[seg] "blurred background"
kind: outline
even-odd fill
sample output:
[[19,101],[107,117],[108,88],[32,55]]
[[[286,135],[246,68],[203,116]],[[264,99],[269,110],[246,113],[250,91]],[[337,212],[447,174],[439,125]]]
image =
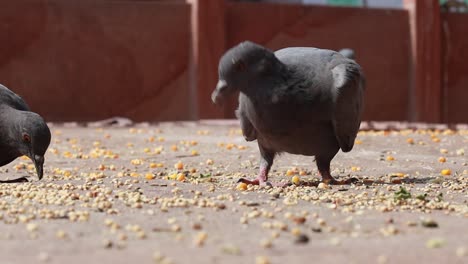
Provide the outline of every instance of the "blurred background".
[[2,0],[0,6],[0,82],[25,98],[33,110],[41,114],[49,121],[93,121],[118,116],[127,117],[135,121],[191,120],[234,117],[236,97],[223,108],[212,105],[210,95],[217,81],[217,67],[220,56],[229,48],[244,40],[251,40],[274,50],[290,46],[308,46],[331,49],[351,48],[355,50],[357,62],[363,66],[368,81],[364,120],[410,121],[442,123],[468,123],[468,26],[467,0],[270,0],[260,1],[206,0]]

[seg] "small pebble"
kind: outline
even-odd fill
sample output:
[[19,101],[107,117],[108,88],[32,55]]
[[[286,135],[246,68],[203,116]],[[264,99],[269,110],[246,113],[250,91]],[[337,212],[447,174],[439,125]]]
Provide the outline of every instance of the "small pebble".
[[297,238],[293,241],[297,244],[304,244],[309,242],[309,238],[308,236],[304,234],[301,234],[295,237]]

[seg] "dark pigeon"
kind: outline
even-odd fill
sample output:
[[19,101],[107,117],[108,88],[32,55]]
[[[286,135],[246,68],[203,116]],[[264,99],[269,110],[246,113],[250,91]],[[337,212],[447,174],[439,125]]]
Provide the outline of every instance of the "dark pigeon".
[[322,49],[303,47],[286,48],[273,52],[257,44],[247,41],[231,49],[224,54],[219,63],[219,81],[212,95],[213,103],[220,104],[236,91],[240,91],[238,109],[235,113],[239,119],[244,136],[247,141],[257,140],[261,156],[259,174],[256,180],[251,181],[244,179],[239,180],[251,184],[268,185],[268,174],[276,154],[283,152],[310,156],[314,156],[323,181],[332,184],[349,184],[357,179],[341,181],[335,180],[330,173],[330,163],[338,151],[348,152],[352,150],[360,125],[363,106],[364,78],[361,68],[356,62],[335,51]]
[[23,99],[4,86],[0,84],[0,166],[4,166],[19,157],[25,155],[29,157],[34,162],[38,177],[42,180],[43,172],[44,156],[51,140],[51,134],[49,129],[43,118],[37,114],[30,111],[30,109]]

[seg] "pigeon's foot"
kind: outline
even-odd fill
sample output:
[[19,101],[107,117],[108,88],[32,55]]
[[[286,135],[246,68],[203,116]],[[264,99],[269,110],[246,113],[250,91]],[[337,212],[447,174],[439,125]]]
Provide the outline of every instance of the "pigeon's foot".
[[323,182],[330,185],[348,185],[356,183],[360,180],[356,178],[355,177],[344,180],[336,180],[336,179],[332,177],[330,178],[322,178],[322,182]]
[[272,183],[268,181],[262,181],[262,180],[258,178],[254,180],[250,180],[245,178],[241,178],[236,182],[241,183],[242,183],[254,185],[258,185],[264,187],[268,186],[273,187],[286,187],[291,185],[290,183],[286,183],[282,182],[283,183]]
[[323,182],[330,185],[349,185],[355,183],[359,181],[358,179],[353,177],[345,180],[337,180],[333,177],[331,175],[328,169],[324,171],[320,171],[320,175],[322,176],[322,182]]

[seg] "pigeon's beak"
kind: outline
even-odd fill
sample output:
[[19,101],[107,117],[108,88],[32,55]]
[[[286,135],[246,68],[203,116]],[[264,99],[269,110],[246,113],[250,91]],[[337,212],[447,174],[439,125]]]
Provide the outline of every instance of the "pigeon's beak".
[[211,96],[213,103],[218,104],[222,103],[228,94],[228,86],[226,81],[224,80],[219,80],[214,91],[213,92]]
[[43,172],[44,156],[36,155],[34,155],[34,159],[33,159],[37,173],[39,180],[41,180],[43,176]]

